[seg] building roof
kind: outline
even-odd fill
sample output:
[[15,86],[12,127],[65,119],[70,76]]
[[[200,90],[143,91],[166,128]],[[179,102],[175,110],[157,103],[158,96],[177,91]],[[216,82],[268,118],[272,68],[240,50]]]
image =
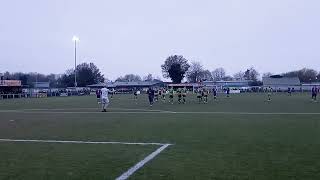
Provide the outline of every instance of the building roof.
[[223,80],[218,80],[220,81],[205,81],[203,82],[210,83],[248,83],[253,81],[250,80],[231,80],[227,81]]
[[100,83],[96,84],[88,85],[87,87],[95,88],[99,88],[103,87],[107,85],[107,87],[112,88],[117,87],[112,83]]
[[139,81],[135,82],[120,82],[104,83],[97,83],[99,84],[88,85],[88,87],[103,87],[107,85],[108,88],[122,87],[126,87],[130,86],[134,87],[138,87],[141,86],[139,87],[153,86],[164,82],[158,81]]
[[150,86],[155,85],[159,83],[163,83],[162,82],[156,81],[143,81],[139,82],[114,82],[114,85],[119,86]]
[[201,85],[200,83],[181,83],[179,84],[171,83],[169,84],[168,85],[168,86],[173,87],[197,87]]
[[301,85],[301,83],[298,77],[280,77],[276,78],[270,77],[263,77],[262,82],[263,80],[263,85],[266,86],[296,86]]

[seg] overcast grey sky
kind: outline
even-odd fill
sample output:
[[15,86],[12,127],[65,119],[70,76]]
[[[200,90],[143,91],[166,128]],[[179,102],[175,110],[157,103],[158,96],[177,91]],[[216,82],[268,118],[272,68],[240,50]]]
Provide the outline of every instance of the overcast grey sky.
[[210,70],[219,67],[224,67],[230,75],[253,65],[260,73],[267,72],[275,73],[307,67],[320,70],[320,0],[157,0],[119,0],[115,1],[103,0],[0,0],[0,72],[6,71],[17,72],[63,73],[65,70],[73,67],[73,44],[71,40],[73,35],[78,35],[80,39],[79,46],[79,62],[95,62],[108,79],[114,79],[120,75],[131,73],[142,75],[149,73],[162,77],[160,66],[168,55],[177,54],[182,55],[192,61],[199,61]]

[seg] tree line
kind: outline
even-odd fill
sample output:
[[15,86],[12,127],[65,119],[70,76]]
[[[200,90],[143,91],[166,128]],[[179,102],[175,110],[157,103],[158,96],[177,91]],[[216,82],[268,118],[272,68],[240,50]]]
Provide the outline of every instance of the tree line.
[[[22,84],[27,86],[28,87],[33,88],[35,84],[35,82],[49,82],[51,88],[62,88],[73,87],[74,85],[74,81],[75,73],[74,69],[69,69],[63,74],[59,75],[55,74],[51,74],[47,75],[39,73],[31,72],[33,73],[24,73],[20,72],[14,73],[5,72],[3,75],[3,79],[6,80],[21,80]],[[80,87],[86,87],[87,85],[99,83],[105,81],[104,75],[101,73],[97,66],[93,63],[84,63],[77,65],[76,69],[77,81],[77,86]]]
[[[250,80],[251,85],[261,85],[260,74],[254,67],[250,67],[242,71],[237,72],[232,76],[228,75],[223,67],[210,70],[204,67],[200,62],[196,61],[189,62],[188,60],[181,55],[172,55],[167,58],[161,66],[163,78],[171,79],[173,83],[181,83],[184,79],[188,82],[193,83],[204,81],[218,81],[225,80],[223,81],[238,80]],[[88,85],[105,82],[109,82],[94,63],[83,63],[76,66],[76,72],[73,68],[66,71],[66,72],[60,75],[52,74],[47,75],[39,73],[21,73],[23,72],[11,73],[7,72],[3,73],[3,78],[10,80],[21,80],[22,84],[32,88],[35,82],[49,82],[51,88],[59,88],[74,87],[74,81],[75,71],[77,74],[77,87],[85,87]],[[320,72],[313,69],[304,68],[299,70],[282,73],[281,76],[288,77],[298,77],[302,83],[320,82]],[[151,73],[143,77],[135,74],[128,74],[119,77],[114,81],[121,82],[148,81],[160,81],[161,77],[154,77]],[[264,73],[261,77],[268,77],[275,74],[270,73]]]
[[[236,73],[232,76],[227,75],[225,69],[220,67],[215,69],[211,71],[203,67],[202,63],[195,61],[189,63],[189,61],[181,55],[174,55],[168,57],[165,61],[163,65],[161,65],[163,76],[165,78],[169,78],[175,83],[181,83],[184,78],[189,82],[193,83],[207,80],[212,81],[218,81],[225,80],[223,81],[236,80],[250,80],[252,85],[261,85],[262,83],[260,79],[260,74],[254,67],[250,67],[244,70],[245,71],[240,71]],[[313,69],[303,68],[304,69],[283,73],[279,75],[286,77],[299,77],[300,81],[305,83],[314,82],[320,82],[320,72]],[[264,73],[261,77],[269,77],[273,75],[272,73]]]

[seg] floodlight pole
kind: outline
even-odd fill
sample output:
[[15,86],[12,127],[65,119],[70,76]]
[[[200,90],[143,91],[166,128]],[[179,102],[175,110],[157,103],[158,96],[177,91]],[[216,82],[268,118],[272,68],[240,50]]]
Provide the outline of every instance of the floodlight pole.
[[75,43],[74,46],[74,54],[75,66],[75,70],[74,74],[75,72],[74,81],[74,86],[76,89],[77,85],[77,75],[76,75],[77,73],[76,69],[77,61],[77,40],[75,40],[74,43]]

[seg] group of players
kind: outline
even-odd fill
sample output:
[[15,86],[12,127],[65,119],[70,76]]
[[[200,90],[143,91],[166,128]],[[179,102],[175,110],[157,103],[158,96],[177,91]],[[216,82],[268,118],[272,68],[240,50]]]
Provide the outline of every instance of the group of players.
[[[182,88],[178,88],[175,93],[174,89],[172,87],[168,90],[164,88],[158,89],[154,89],[150,87],[147,91],[148,98],[150,106],[153,106],[154,102],[158,102],[160,97],[163,102],[167,101],[166,100],[167,93],[169,96],[169,103],[174,104],[174,95],[176,94],[178,98],[178,103],[181,104],[186,104],[187,99],[186,101],[188,90],[186,87]],[[110,92],[112,98],[115,92],[115,90],[110,90],[105,87],[100,90],[96,91],[97,98],[99,105],[101,102],[102,106],[102,111],[105,112],[109,104],[109,99],[108,95]],[[205,88],[198,88],[195,92],[197,96],[198,102],[199,103],[208,103],[208,97],[210,93],[210,90]],[[316,102],[317,100],[317,94],[319,93],[320,89],[316,87],[313,87],[311,91],[312,97],[312,101]],[[268,95],[268,101],[271,101],[271,97],[273,90],[270,86],[266,91]],[[214,100],[217,100],[217,90],[218,89],[214,88],[211,90]],[[134,100],[137,102],[140,91],[136,90],[134,90]],[[289,96],[291,96],[294,91],[294,89],[290,88],[289,87],[287,93],[288,91]],[[230,88],[226,88],[226,93],[227,97],[230,97]]]
[[[164,88],[159,89],[155,90],[152,88],[147,89],[148,98],[150,106],[152,106],[155,102],[159,101],[159,97],[164,103],[166,100],[166,96],[169,95],[169,103],[174,104],[174,96],[177,95],[178,100],[178,104],[186,104],[187,100],[188,89],[186,87],[182,88],[178,88],[175,92],[173,88],[171,88],[168,90]],[[208,97],[210,93],[210,90],[205,88],[200,88],[195,91],[197,95],[198,103],[208,103]],[[217,89],[213,87],[212,92],[215,101],[217,98]],[[137,102],[139,91],[134,91],[134,98]],[[229,88],[226,90],[228,98],[230,95],[230,90]]]
[[[320,91],[320,88],[319,88],[315,86],[311,89],[311,93],[312,97],[311,100],[315,102],[317,102],[317,95]],[[273,90],[271,87],[268,87],[266,90],[266,91],[268,95],[268,101],[271,101],[271,98]],[[296,91],[294,90],[296,89],[292,88],[289,87],[287,91],[288,95],[288,96],[292,96],[292,93]]]

